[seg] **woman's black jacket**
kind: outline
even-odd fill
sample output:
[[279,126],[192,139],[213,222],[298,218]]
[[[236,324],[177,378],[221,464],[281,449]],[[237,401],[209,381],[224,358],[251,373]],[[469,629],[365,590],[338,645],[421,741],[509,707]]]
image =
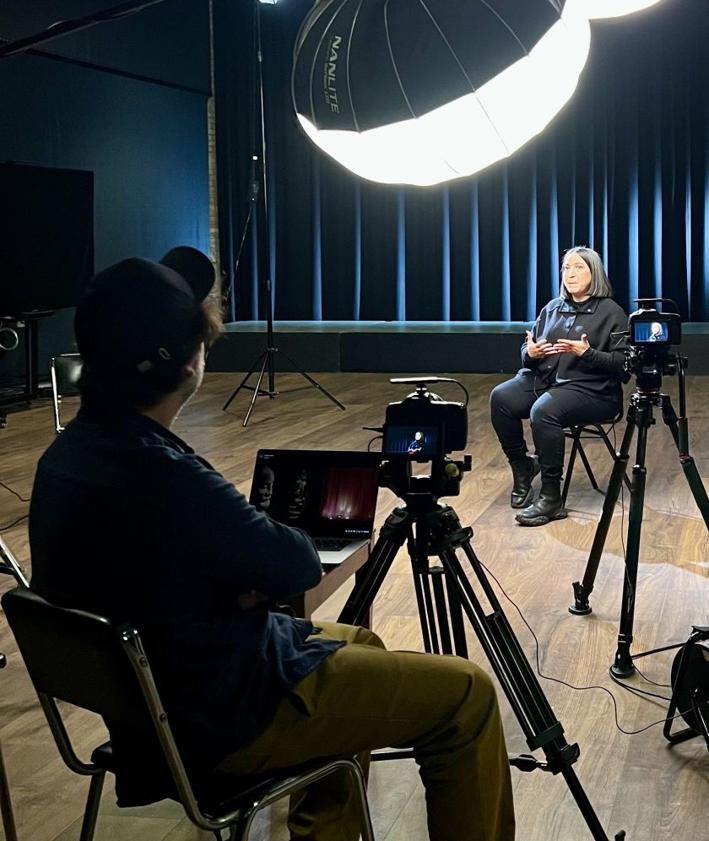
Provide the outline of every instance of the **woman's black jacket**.
[[620,384],[629,379],[624,366],[628,317],[621,307],[610,298],[593,298],[578,304],[569,299],[559,297],[550,301],[541,312],[534,326],[533,337],[535,341],[546,340],[553,343],[560,339],[580,340],[586,333],[590,347],[582,356],[566,353],[533,360],[527,353],[526,340],[521,349],[523,367],[516,376],[529,391],[567,384],[573,384],[595,394],[609,395],[620,392]]

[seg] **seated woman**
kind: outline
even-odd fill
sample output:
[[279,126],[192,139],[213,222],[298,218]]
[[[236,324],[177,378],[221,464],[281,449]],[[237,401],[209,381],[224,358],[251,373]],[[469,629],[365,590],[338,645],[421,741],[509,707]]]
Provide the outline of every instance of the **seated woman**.
[[[622,409],[622,382],[628,378],[624,371],[624,336],[618,335],[627,330],[627,317],[621,307],[611,299],[612,290],[600,255],[588,247],[575,247],[563,254],[561,293],[545,306],[522,347],[523,367],[514,378],[497,386],[490,395],[491,421],[513,471],[512,508],[524,508],[515,518],[523,526],[537,526],[568,516],[562,506],[560,487],[564,460],[565,440],[564,429],[569,426],[604,421],[617,415]],[[523,432],[522,419],[530,418],[536,456],[529,455]],[[541,470],[542,485],[539,498],[533,502],[532,478]]]

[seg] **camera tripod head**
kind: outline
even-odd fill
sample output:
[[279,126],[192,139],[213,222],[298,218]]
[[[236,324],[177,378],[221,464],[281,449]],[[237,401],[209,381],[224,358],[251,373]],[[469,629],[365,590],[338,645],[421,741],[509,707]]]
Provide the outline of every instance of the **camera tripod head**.
[[466,453],[461,461],[446,457],[436,458],[431,461],[431,471],[427,474],[414,474],[415,459],[405,456],[385,456],[380,468],[379,485],[391,490],[406,503],[410,509],[420,511],[429,510],[435,507],[439,498],[444,497],[457,496],[460,492],[460,485],[464,473],[472,470],[472,456]]

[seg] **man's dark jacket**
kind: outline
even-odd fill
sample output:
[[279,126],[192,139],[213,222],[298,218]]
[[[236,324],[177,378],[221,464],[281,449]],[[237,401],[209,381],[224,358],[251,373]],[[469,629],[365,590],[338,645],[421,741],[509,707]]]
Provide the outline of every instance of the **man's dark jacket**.
[[[141,634],[173,727],[191,769],[202,772],[263,730],[286,692],[321,663],[338,644],[306,639],[313,629],[311,623],[268,611],[265,607],[242,611],[236,597],[254,590],[275,598],[301,592],[320,581],[322,566],[309,538],[300,531],[276,523],[250,505],[230,483],[171,432],[145,416],[133,413],[107,420],[82,411],[39,460],[29,515],[33,590],[51,601],[134,623]],[[156,792],[131,790],[127,774],[117,789],[123,803],[154,799]],[[129,764],[136,745],[112,731],[113,752]]]

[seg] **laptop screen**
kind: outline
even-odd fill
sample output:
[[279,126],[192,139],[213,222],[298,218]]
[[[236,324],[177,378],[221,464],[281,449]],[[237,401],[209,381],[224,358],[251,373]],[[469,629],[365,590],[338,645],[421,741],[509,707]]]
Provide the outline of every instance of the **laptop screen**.
[[382,454],[374,452],[286,450],[260,450],[257,455],[251,486],[250,502],[278,522],[299,527],[313,537],[366,537],[372,534],[377,501],[379,466]]

